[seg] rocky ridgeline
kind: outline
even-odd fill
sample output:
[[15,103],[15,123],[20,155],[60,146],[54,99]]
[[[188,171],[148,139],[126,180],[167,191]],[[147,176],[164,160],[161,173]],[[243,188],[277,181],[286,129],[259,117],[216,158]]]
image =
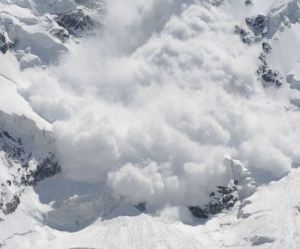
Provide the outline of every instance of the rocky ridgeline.
[[68,47],[67,42],[74,43],[78,43],[80,38],[92,34],[95,26],[101,26],[97,20],[101,18],[104,7],[103,1],[64,0],[66,1],[53,0],[37,2],[30,4],[24,1],[12,0],[8,1],[0,2],[0,51],[4,54],[10,51],[15,55],[20,64],[21,69],[36,66],[46,65],[56,63],[62,53],[68,51]]
[[[268,17],[261,15],[251,17],[247,17],[245,21],[249,29],[243,28],[237,25],[235,28],[235,33],[239,34],[241,38],[242,42],[249,45],[260,42],[267,36],[268,32]],[[267,54],[271,53],[272,49],[270,43],[266,42],[262,42],[262,52],[259,57],[259,67],[257,71],[258,77],[262,79],[262,84],[266,87],[274,85],[274,86],[279,87],[282,85],[283,80],[281,74],[277,71],[269,67],[267,63]]]
[[[0,210],[5,214],[9,214],[15,211],[20,202],[20,197],[26,187],[35,185],[40,181],[46,178],[58,174],[61,170],[55,156],[52,144],[44,145],[48,143],[47,138],[48,134],[39,130],[35,131],[34,128],[39,129],[33,125],[33,122],[26,119],[17,117],[17,122],[24,123],[24,127],[33,128],[30,132],[26,130],[17,134],[7,129],[7,124],[5,125],[6,120],[1,119],[0,125],[0,158],[1,162],[0,169]],[[10,115],[1,113],[1,118],[7,117]],[[31,144],[36,144],[36,148]],[[46,141],[38,141],[42,139]]]
[[[288,28],[293,24],[299,23],[300,19],[300,8],[298,0],[295,0],[288,3],[285,7],[280,9],[280,11],[276,10],[272,10],[268,15],[259,15],[247,17],[245,20],[245,26],[235,25],[235,33],[239,35],[243,43],[250,45],[256,43],[262,43],[262,52],[259,57],[259,67],[257,71],[258,76],[262,81],[264,87],[274,86],[279,87],[283,84],[284,78],[280,72],[270,67],[267,62],[267,56],[272,50],[271,43],[278,33],[283,31]],[[246,5],[254,4],[250,1],[245,1]]]
[[[262,47],[262,52],[259,57],[259,67],[257,70],[257,75],[262,81],[263,86],[266,87],[274,86],[279,87],[283,84],[284,79],[280,72],[269,67],[267,60],[267,56],[272,50],[271,44],[268,42],[263,42],[263,41],[267,39],[271,39],[278,30],[280,30],[280,25],[282,24],[287,27],[289,27],[291,23],[295,23],[299,21],[300,17],[299,5],[295,6],[296,2],[295,1],[288,4],[286,9],[276,15],[271,15],[267,16],[259,14],[259,15],[247,17],[245,20],[245,26],[236,25],[234,32],[239,35],[242,42],[248,45],[250,45],[262,42]],[[218,7],[225,1],[221,0],[211,0],[211,5]],[[245,5],[249,6],[254,4],[252,0],[245,0]],[[298,9],[299,15],[292,12],[297,12],[297,8]]]
[[278,70],[271,69],[268,65],[266,59],[268,54],[271,53],[272,49],[272,46],[267,42],[263,42],[262,44],[262,48],[263,52],[260,54],[259,59],[260,62],[259,67],[257,71],[258,76],[262,78],[263,82],[263,85],[266,87],[274,85],[278,87],[280,87],[283,83],[283,77]]

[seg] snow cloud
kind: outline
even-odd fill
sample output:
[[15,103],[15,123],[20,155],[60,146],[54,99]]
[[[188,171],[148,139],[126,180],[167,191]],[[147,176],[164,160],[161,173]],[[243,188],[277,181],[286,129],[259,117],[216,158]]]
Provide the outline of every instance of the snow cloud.
[[63,57],[59,65],[38,71],[28,70],[23,73],[32,84],[22,90],[34,109],[42,116],[53,123],[53,129],[57,138],[57,145],[64,175],[82,181],[107,182],[114,196],[135,204],[147,202],[153,205],[196,205],[205,202],[209,193],[216,185],[229,183],[230,173],[223,162],[226,155],[241,160],[251,172],[265,171],[269,178],[281,176],[289,172],[292,166],[300,163],[299,143],[296,138],[300,136],[299,117],[296,112],[288,111],[290,89],[263,89],[255,75],[259,46],[248,46],[240,42],[239,37],[233,34],[234,21],[220,9],[210,6],[205,0],[200,4],[193,1],[173,0],[139,0],[129,1],[113,0],[107,2],[107,11],[102,32],[96,36],[81,42],[76,51]]

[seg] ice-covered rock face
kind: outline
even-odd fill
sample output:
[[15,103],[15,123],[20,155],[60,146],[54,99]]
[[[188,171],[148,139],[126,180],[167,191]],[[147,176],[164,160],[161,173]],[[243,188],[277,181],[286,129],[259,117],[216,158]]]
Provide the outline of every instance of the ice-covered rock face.
[[70,12],[60,13],[56,18],[57,23],[61,26],[66,30],[67,30],[69,34],[74,35],[78,37],[79,36],[85,31],[91,30],[93,28],[94,24],[93,20],[81,10],[79,10],[81,9]]
[[54,176],[59,173],[61,169],[57,160],[53,135],[48,131],[40,130],[33,121],[23,116],[12,116],[1,111],[0,114],[0,156],[1,160],[0,177],[0,209],[5,215],[15,211],[20,202],[20,197],[25,187],[35,185],[40,181],[48,177]]
[[7,37],[5,32],[2,32],[0,35],[0,50],[4,55],[8,50],[8,49],[12,47],[13,45],[14,44],[10,41],[9,40]]
[[[35,1],[5,1],[0,4],[0,26],[2,30],[0,40],[0,48],[3,54],[10,48],[15,54],[21,65],[21,69],[48,64],[55,63],[58,61],[60,55],[68,51],[68,46],[67,41],[74,36],[82,36],[84,32],[91,31],[96,26],[92,16],[99,15],[104,9],[102,1],[75,1],[71,0],[67,1],[60,1],[56,0],[50,1]],[[69,45],[75,42],[71,40]]]

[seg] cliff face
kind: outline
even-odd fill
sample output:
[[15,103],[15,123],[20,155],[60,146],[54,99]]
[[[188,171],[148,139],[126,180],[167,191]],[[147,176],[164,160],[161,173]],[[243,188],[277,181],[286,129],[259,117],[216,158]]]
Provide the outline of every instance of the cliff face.
[[6,215],[14,212],[19,204],[21,195],[26,187],[35,185],[40,181],[48,177],[54,176],[55,174],[59,173],[61,169],[55,156],[55,147],[53,134],[45,130],[40,130],[32,120],[24,116],[11,115],[1,112],[0,130],[1,158],[1,197],[0,201],[1,211]]

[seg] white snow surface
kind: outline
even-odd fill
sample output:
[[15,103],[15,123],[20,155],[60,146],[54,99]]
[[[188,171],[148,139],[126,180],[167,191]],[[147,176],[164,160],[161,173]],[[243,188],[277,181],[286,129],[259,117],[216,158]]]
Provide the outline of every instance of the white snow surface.
[[[300,195],[297,189],[300,178],[300,127],[300,53],[299,49],[300,27],[300,0],[253,0],[250,6],[239,0],[210,1],[206,0],[113,0],[107,1],[43,0],[6,0],[0,2],[0,29],[15,45],[5,54],[0,53],[0,108],[2,123],[13,132],[38,141],[33,147],[39,152],[39,142],[48,143],[38,139],[44,130],[51,131],[55,140],[55,150],[62,168],[62,173],[24,190],[19,208],[12,214],[0,217],[0,248],[44,249],[107,248],[137,249],[170,248],[174,249],[207,248],[276,248],[281,249],[300,248]],[[240,200],[233,209],[203,220],[193,218],[187,207],[207,204],[211,192],[219,185],[227,185],[235,179],[241,180],[239,192]],[[52,34],[53,29],[60,28],[53,18],[55,14],[74,10],[78,7],[85,10],[98,22],[94,34],[80,39],[72,37],[65,43]],[[243,43],[234,30],[235,24],[248,29],[244,18],[259,14],[267,15],[269,32],[264,39],[250,45]],[[284,85],[264,87],[256,72],[260,62],[258,58],[262,50],[262,41],[270,43],[273,50],[265,56],[269,68],[280,71]],[[7,169],[6,156],[0,153],[0,180],[4,181],[16,172]],[[41,131],[37,132],[35,125],[20,122],[23,116],[32,120]],[[134,206],[146,202],[146,213],[140,213]]]
[[299,212],[300,196],[298,189],[300,177],[300,171],[297,169],[292,171],[289,175],[278,181],[259,187],[251,197],[245,200],[243,205],[238,209],[216,216],[204,223],[197,221],[193,221],[191,217],[185,217],[186,224],[178,220],[179,215],[188,216],[187,210],[176,208],[167,208],[160,217],[145,214],[116,216],[105,220],[98,219],[91,225],[77,232],[61,232],[44,225],[40,213],[46,211],[47,207],[40,204],[37,194],[33,190],[29,189],[22,199],[22,205],[20,209],[1,223],[2,231],[0,237],[4,243],[4,248],[26,248],[34,249],[51,248],[55,249],[86,248],[146,249],[159,248],[197,248],[201,249],[234,248],[238,249],[243,248],[299,248],[300,244],[299,234],[300,224],[300,216]]

